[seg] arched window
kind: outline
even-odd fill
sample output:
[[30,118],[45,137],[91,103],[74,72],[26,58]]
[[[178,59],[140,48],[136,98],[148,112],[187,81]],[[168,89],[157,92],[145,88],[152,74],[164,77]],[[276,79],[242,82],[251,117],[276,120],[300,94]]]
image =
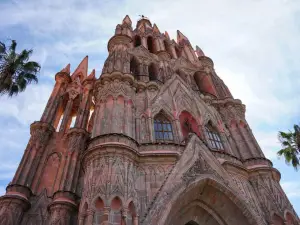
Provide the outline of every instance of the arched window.
[[111,208],[110,212],[109,221],[111,225],[120,225],[122,220],[121,212],[122,206],[122,202],[119,197],[115,197],[112,201],[111,204]]
[[134,76],[136,79],[139,74],[139,67],[138,69],[139,65],[136,59],[136,58],[133,57],[130,62],[130,73],[134,75]]
[[153,38],[150,36],[148,36],[147,40],[147,44],[149,52],[154,53],[153,42]]
[[283,219],[279,216],[275,214],[273,216],[273,224],[276,225],[284,225],[285,224]]
[[150,81],[154,81],[157,80],[157,75],[158,73],[157,68],[155,64],[151,63],[148,68],[149,78]]
[[140,36],[136,35],[138,36],[135,36],[135,47],[137,47],[141,45],[141,40]]
[[103,224],[101,223],[105,220],[104,215],[105,217],[104,212],[104,204],[103,200],[99,197],[98,197],[95,202],[94,205],[95,203],[95,208],[96,210],[93,218],[94,222],[93,224],[98,225]]
[[208,142],[209,146],[213,149],[218,150],[224,150],[223,144],[218,132],[214,129],[212,125],[209,123],[205,128],[206,135]]
[[126,225],[135,225],[135,220],[137,219],[136,216],[136,209],[133,202],[131,201],[128,207],[127,219],[126,220]]
[[159,141],[159,140],[166,141],[172,141],[173,139],[173,134],[171,122],[164,116],[164,115],[160,114],[156,116],[155,115],[154,121],[154,125],[155,139]]

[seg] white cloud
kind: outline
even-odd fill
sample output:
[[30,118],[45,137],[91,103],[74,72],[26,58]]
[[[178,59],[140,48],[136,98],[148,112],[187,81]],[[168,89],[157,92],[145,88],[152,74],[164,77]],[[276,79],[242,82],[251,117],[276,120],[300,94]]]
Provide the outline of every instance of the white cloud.
[[287,182],[282,182],[281,184],[285,192],[289,198],[300,198],[300,182],[298,181],[291,181]]
[[31,85],[28,86],[25,92],[19,94],[18,96],[11,98],[4,96],[0,96],[1,104],[5,107],[0,107],[0,116],[11,116],[16,118],[20,123],[24,124],[28,124],[34,121],[39,120],[50,96],[52,89],[51,85],[39,84]]

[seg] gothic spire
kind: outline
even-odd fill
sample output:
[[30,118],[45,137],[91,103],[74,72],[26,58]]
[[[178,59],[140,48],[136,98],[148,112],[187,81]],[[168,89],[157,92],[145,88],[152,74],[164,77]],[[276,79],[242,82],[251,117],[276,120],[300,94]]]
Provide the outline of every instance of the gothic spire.
[[73,73],[71,77],[73,78],[71,79],[77,78],[75,77],[79,76],[81,81],[85,78],[87,77],[88,63],[88,56],[86,56],[81,62],[77,68]]
[[196,45],[196,52],[198,57],[203,56],[205,56],[204,52],[202,50],[199,46]]
[[70,62],[66,67],[61,70],[61,72],[64,72],[70,74]]
[[177,31],[177,43],[180,43],[182,41],[189,41],[187,37],[182,33],[178,30]]
[[153,32],[156,33],[160,33],[160,32],[156,24],[154,22],[153,28]]
[[169,41],[170,39],[170,37],[167,31],[165,31],[165,36]]
[[132,24],[132,22],[129,16],[127,15],[126,15],[122,22],[122,24],[127,24],[131,26]]
[[85,79],[88,80],[95,80],[96,79],[95,76],[95,69],[93,69],[89,76]]

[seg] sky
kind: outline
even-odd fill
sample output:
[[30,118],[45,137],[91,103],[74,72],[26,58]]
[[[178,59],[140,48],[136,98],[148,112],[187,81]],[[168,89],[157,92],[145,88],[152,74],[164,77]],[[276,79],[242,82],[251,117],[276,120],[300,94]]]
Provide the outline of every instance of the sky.
[[161,32],[167,31],[172,38],[176,39],[176,30],[180,30],[189,39],[192,44],[200,46],[206,55],[214,61],[216,71],[228,86],[235,98],[241,99],[246,106],[246,118],[263,151],[282,175],[281,184],[298,214],[300,214],[300,174],[276,155],[281,146],[277,138],[278,131],[288,131],[295,124],[299,124],[300,100],[300,0],[294,0],[184,0],[153,0],[149,1],[133,0],[63,0],[0,0],[0,41],[17,40],[18,49],[33,49],[34,53],[31,59],[40,63],[42,67],[39,77],[39,84],[29,86],[25,92],[14,98],[0,97],[0,195],[5,193],[5,188],[12,178],[20,161],[30,136],[29,129],[31,123],[40,119],[53,87],[55,74],[70,63],[72,72],[85,56],[89,55],[89,71],[96,69],[97,78],[100,76],[103,64],[107,56],[107,42],[114,33],[115,27],[128,14],[135,25],[141,14],[149,17],[152,23],[156,23]]

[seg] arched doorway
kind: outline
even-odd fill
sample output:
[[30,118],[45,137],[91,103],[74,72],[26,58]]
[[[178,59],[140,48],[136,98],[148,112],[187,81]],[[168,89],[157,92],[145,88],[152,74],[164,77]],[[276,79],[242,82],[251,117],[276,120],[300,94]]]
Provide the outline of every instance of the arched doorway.
[[237,200],[237,197],[224,186],[212,179],[208,178],[204,179],[203,178],[198,181],[191,183],[188,188],[184,188],[178,196],[177,194],[176,200],[171,202],[170,209],[167,214],[166,219],[162,224],[167,225],[240,225],[252,225],[256,224],[254,217],[251,217],[247,204]]

